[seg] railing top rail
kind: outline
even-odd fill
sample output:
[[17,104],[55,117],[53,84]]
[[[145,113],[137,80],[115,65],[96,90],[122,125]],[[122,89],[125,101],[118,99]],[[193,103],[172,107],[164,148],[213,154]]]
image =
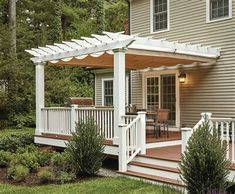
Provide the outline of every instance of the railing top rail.
[[139,115],[124,115],[121,117],[126,118],[135,118]]
[[230,122],[235,121],[235,118],[212,118],[209,120],[216,122]]
[[69,107],[43,107],[45,108],[41,108],[41,110],[71,110],[71,108]]
[[76,110],[114,110],[114,108],[112,107],[77,107]]
[[126,130],[127,130],[132,127],[133,124],[137,122],[140,118],[142,116],[138,115],[136,118],[127,125]]

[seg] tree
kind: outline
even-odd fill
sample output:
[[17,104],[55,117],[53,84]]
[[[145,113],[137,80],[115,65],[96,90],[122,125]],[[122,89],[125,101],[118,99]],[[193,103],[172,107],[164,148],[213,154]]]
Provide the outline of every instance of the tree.
[[11,51],[11,55],[14,60],[16,57],[16,0],[9,0],[8,4],[9,4],[8,12],[9,18],[9,26],[11,34],[10,39],[11,44],[10,45]]
[[216,129],[211,129],[208,120],[203,125],[198,128],[193,134],[188,143],[187,150],[182,156],[182,161],[180,167],[182,174],[181,178],[185,183],[190,194],[207,194],[213,192],[224,192],[229,172],[230,161],[226,159],[226,143],[221,142],[221,140]]

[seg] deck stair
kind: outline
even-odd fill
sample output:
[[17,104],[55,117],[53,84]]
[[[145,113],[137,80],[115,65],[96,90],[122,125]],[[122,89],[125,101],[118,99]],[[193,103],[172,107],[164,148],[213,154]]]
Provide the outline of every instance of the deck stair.
[[180,178],[180,172],[178,166],[179,160],[166,158],[162,157],[158,157],[146,155],[138,155],[128,164],[127,171],[125,172],[120,173],[122,174],[131,177],[139,179],[145,180],[156,183],[157,184],[164,185],[168,185],[175,188],[182,190],[182,189],[185,190],[185,187]]

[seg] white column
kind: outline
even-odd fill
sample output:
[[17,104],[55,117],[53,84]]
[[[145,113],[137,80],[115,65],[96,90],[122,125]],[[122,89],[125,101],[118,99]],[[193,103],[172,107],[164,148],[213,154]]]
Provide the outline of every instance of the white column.
[[184,153],[186,150],[186,146],[187,148],[188,141],[192,134],[193,130],[192,128],[181,128],[182,143],[182,147],[181,150],[182,152],[180,153]]
[[72,104],[71,107],[71,132],[74,133],[76,128],[76,124],[77,120],[76,115],[76,110],[78,107],[78,105]]
[[139,147],[141,150],[141,154],[146,154],[146,112],[141,111],[137,113],[139,114],[137,115],[140,115],[140,122],[138,124],[138,139]]
[[119,154],[118,158],[119,170],[121,172],[125,172],[127,169],[127,147],[126,142],[127,144],[126,139],[126,129],[127,125],[125,124],[120,124],[118,127],[120,131],[120,135],[119,137],[120,141],[119,148]]
[[36,80],[36,134],[39,135],[40,135],[43,129],[42,120],[42,114],[41,109],[44,108],[44,64],[42,63],[37,63],[35,64]]
[[114,94],[113,92],[114,100],[114,137],[113,142],[114,144],[118,144],[119,143],[118,138],[120,136],[119,132],[120,133],[118,125],[121,124],[122,124],[122,116],[126,115],[125,114],[125,78],[126,80],[125,71],[125,49],[115,49],[114,52]]

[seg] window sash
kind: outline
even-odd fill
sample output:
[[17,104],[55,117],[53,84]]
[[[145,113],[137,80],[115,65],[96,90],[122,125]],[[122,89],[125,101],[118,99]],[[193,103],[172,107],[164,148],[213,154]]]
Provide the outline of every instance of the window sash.
[[112,106],[113,104],[113,80],[105,80],[103,84],[104,84],[103,93],[104,91],[103,99],[104,97],[104,106]]
[[210,0],[210,20],[213,20],[222,18],[229,17],[229,0]]
[[168,0],[154,0],[153,3],[153,30],[155,31],[164,30],[168,28]]

